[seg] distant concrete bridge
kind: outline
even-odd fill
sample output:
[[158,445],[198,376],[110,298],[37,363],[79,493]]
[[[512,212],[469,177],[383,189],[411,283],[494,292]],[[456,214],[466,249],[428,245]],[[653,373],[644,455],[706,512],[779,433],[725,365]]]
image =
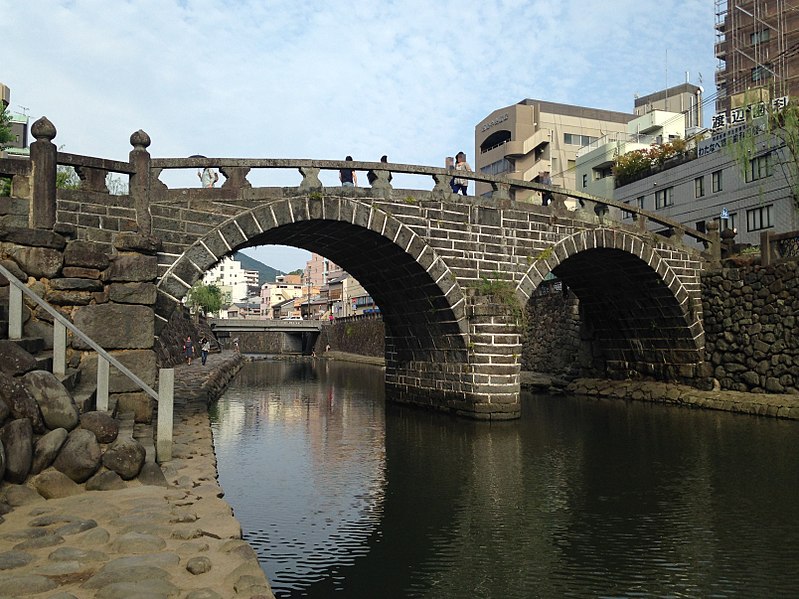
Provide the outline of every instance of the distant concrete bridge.
[[[357,278],[380,306],[386,326],[386,386],[390,399],[484,419],[505,419],[518,417],[522,308],[550,272],[563,280],[580,299],[585,342],[591,344],[591,371],[609,377],[647,376],[667,380],[690,381],[705,373],[700,274],[704,261],[718,259],[718,234],[706,235],[651,212],[584,194],[555,188],[555,201],[548,207],[509,199],[517,189],[545,191],[546,185],[475,173],[457,176],[491,184],[491,197],[459,197],[450,191],[451,172],[438,168],[398,164],[288,159],[150,158],[149,136],[140,130],[132,135],[128,163],[55,152],[53,125],[40,119],[31,129],[37,140],[32,146],[33,183],[31,223],[40,228],[72,229],[78,238],[110,244],[120,231],[133,230],[160,238],[156,336],[190,286],[223,258],[247,247],[269,244],[294,245],[330,258]],[[220,188],[169,189],[159,178],[163,170],[207,167],[218,167],[226,178]],[[318,172],[343,168],[375,172],[378,178],[370,188],[323,187]],[[252,169],[294,169],[301,175],[295,187],[253,187],[247,178]],[[44,174],[54,172],[55,163],[75,166],[81,178],[80,190],[56,190]],[[130,175],[130,195],[109,196],[104,182],[107,171]],[[388,172],[421,176],[420,189],[393,189]],[[564,201],[568,196],[585,202],[585,209],[567,211]],[[632,226],[613,219],[612,213],[625,210],[633,216]]]
[[238,339],[239,349],[244,353],[305,354],[310,354],[321,331],[321,322],[317,320],[294,320],[233,318],[235,319],[209,319],[209,324],[220,343],[229,345],[234,339]]

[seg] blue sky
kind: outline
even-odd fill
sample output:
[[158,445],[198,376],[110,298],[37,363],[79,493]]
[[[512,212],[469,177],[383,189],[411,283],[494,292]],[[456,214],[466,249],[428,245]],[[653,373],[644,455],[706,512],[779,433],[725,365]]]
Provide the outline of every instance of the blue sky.
[[[383,153],[397,163],[443,165],[443,157],[463,149],[473,164],[475,125],[492,111],[527,97],[631,113],[635,94],[644,95],[689,80],[705,87],[705,121],[714,111],[713,3],[709,0],[572,0],[396,1],[226,0],[0,0],[4,46],[0,80],[11,88],[11,108],[35,119],[45,114],[59,130],[55,142],[70,152],[126,160],[131,132],[142,128],[152,137],[151,154],[158,157],[205,156],[341,159],[349,153],[357,160],[378,160]],[[271,266],[286,271],[303,266],[307,253],[294,249],[267,247],[247,252]],[[258,185],[296,184],[293,173],[262,173],[250,178]]]

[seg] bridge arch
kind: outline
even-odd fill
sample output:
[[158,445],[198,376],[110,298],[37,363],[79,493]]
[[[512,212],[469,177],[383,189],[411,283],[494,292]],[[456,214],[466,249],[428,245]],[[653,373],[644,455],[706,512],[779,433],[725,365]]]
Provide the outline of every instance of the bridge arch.
[[525,272],[517,287],[521,300],[526,303],[546,276],[551,273],[558,277],[574,292],[580,302],[581,340],[590,343],[590,368],[606,376],[619,377],[652,376],[660,379],[693,381],[699,374],[699,366],[704,362],[704,338],[701,301],[698,295],[699,283],[684,272],[678,274],[662,255],[663,250],[672,254],[674,248],[658,247],[658,239],[619,229],[601,228],[594,230],[580,231],[565,237],[538,255]]
[[172,311],[195,282],[223,258],[243,248],[268,244],[293,245],[324,255],[343,267],[361,283],[381,308],[387,332],[386,343],[387,350],[399,364],[428,359],[437,355],[444,362],[452,362],[452,352],[465,353],[468,343],[468,325],[464,293],[446,263],[425,240],[387,211],[357,198],[313,192],[293,197],[268,201],[230,218],[195,241],[167,270],[159,281],[156,314],[163,327]]

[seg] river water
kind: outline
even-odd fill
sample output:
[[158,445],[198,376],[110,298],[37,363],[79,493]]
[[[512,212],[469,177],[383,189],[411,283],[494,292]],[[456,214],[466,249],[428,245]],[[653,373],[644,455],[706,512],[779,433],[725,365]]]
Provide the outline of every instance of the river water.
[[211,411],[221,484],[278,597],[429,597],[433,598],[626,597],[799,597],[799,422],[642,403],[524,395],[522,419],[514,422],[476,422],[384,403],[383,370],[377,367],[320,361],[261,361],[247,364]]

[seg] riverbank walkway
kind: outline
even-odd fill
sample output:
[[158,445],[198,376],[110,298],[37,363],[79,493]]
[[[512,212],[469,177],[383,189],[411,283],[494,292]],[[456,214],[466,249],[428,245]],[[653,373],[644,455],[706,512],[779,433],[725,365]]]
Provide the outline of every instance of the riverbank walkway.
[[4,485],[0,490],[0,526],[0,599],[12,598],[183,599],[275,599],[253,549],[241,537],[241,529],[217,481],[216,461],[207,407],[210,394],[218,393],[241,366],[242,356],[231,352],[210,355],[206,367],[198,360],[175,368],[175,416],[173,458],[143,480],[128,481],[122,488],[102,491],[83,491],[68,497],[46,500],[27,485]]

